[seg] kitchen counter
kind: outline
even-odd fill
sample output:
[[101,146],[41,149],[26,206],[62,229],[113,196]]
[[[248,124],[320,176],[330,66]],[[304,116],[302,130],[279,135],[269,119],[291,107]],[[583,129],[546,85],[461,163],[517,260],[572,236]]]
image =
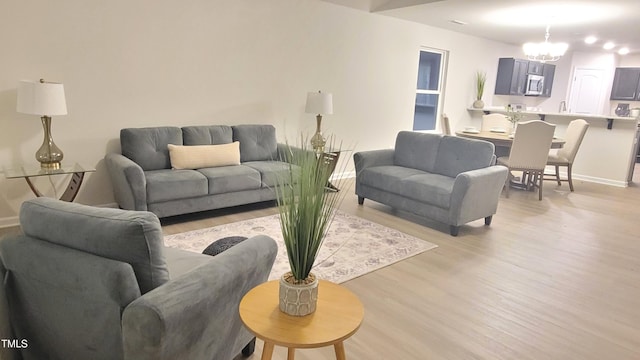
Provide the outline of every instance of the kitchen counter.
[[[579,180],[593,182],[622,187],[628,186],[631,181],[640,139],[640,127],[638,127],[638,118],[603,115],[545,112],[528,110],[520,112],[524,115],[523,121],[536,118],[540,118],[556,126],[555,135],[560,138],[565,138],[565,131],[570,122],[576,119],[585,119],[589,124],[589,128],[577,154],[573,167],[573,180]],[[470,118],[467,123],[459,123],[457,127],[471,126],[480,127],[483,113],[499,113],[506,114],[505,107],[495,107],[486,107],[482,109],[467,108]]]
[[[638,118],[607,115],[586,114],[562,112],[562,113],[547,112],[524,110],[521,111],[521,113],[525,115],[535,115],[540,117],[540,119],[545,120],[546,116],[562,117],[575,119],[580,118],[587,120],[592,119],[599,119],[607,121],[607,129],[611,130],[613,127],[614,120],[634,122],[638,123]],[[499,113],[506,114],[507,112],[504,107],[486,107],[481,109],[469,108],[466,110],[484,112],[485,114],[494,113]]]

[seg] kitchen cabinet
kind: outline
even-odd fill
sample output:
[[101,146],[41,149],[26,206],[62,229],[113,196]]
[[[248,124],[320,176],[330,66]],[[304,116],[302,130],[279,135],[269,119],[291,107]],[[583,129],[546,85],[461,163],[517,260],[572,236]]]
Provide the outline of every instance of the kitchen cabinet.
[[529,61],[528,63],[527,74],[539,75],[543,75],[543,70],[544,64],[536,61]]
[[525,91],[529,61],[511,58],[500,58],[499,60],[495,92],[496,95],[524,95]]
[[610,100],[632,100],[640,101],[640,68],[616,68],[613,82]]
[[553,84],[554,77],[555,71],[555,65],[544,63],[542,67],[542,74],[544,78],[543,89],[543,93],[539,96],[546,97],[550,97]]

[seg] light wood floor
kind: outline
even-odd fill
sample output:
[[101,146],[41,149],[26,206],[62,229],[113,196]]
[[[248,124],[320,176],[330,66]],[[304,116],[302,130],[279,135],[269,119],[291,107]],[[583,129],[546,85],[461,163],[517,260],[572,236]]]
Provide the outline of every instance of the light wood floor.
[[[636,184],[626,189],[576,181],[574,193],[570,193],[566,182],[560,187],[546,181],[543,200],[537,201],[537,193],[512,190],[509,199],[501,197],[498,212],[489,228],[479,220],[462,227],[458,237],[450,237],[447,226],[420,219],[367,200],[359,207],[352,189],[346,189],[342,210],[437,244],[438,248],[345,283],[365,304],[365,319],[359,331],[345,343],[347,359],[591,359],[596,360],[640,359],[640,189],[637,185],[640,173],[636,167]],[[170,234],[276,213],[275,207],[267,205],[197,214],[163,221],[163,232]],[[332,348],[297,350],[296,359],[335,359]],[[277,347],[273,359],[286,359],[286,350]],[[262,344],[259,340],[252,360],[260,359]]]
[[[537,201],[537,193],[512,190],[509,199],[501,197],[498,212],[489,228],[479,220],[462,227],[458,237],[450,237],[447,226],[416,218],[370,201],[359,207],[352,190],[348,188],[342,210],[438,244],[438,248],[345,283],[365,304],[365,319],[361,329],[344,344],[349,359],[640,359],[640,187],[620,188],[576,181],[574,193],[570,193],[566,182],[559,188],[552,182],[545,182],[543,201]],[[167,234],[201,228],[275,213],[275,207],[263,207],[241,212],[210,213],[191,220],[179,219],[162,226]],[[303,349],[296,352],[296,359],[336,359],[331,347],[320,349]],[[286,359],[286,350],[276,347],[274,358]],[[250,359],[259,359],[263,343],[258,341],[256,352]]]

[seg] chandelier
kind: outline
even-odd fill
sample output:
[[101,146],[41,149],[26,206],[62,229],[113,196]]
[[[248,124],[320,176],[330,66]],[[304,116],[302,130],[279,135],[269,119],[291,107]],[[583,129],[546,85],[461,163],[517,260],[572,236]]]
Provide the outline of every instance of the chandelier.
[[544,42],[536,43],[525,43],[523,46],[523,50],[528,59],[529,60],[542,62],[555,61],[565,54],[565,53],[568,48],[568,43],[551,43],[548,41],[549,37],[549,31],[550,27],[548,24],[546,28],[545,40]]

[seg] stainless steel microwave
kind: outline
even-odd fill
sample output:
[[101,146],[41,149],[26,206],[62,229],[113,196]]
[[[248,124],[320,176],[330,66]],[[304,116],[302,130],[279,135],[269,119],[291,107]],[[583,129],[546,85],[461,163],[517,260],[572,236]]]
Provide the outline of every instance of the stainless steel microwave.
[[543,91],[544,77],[539,75],[527,75],[527,78],[525,90],[525,95],[533,96],[542,95]]

